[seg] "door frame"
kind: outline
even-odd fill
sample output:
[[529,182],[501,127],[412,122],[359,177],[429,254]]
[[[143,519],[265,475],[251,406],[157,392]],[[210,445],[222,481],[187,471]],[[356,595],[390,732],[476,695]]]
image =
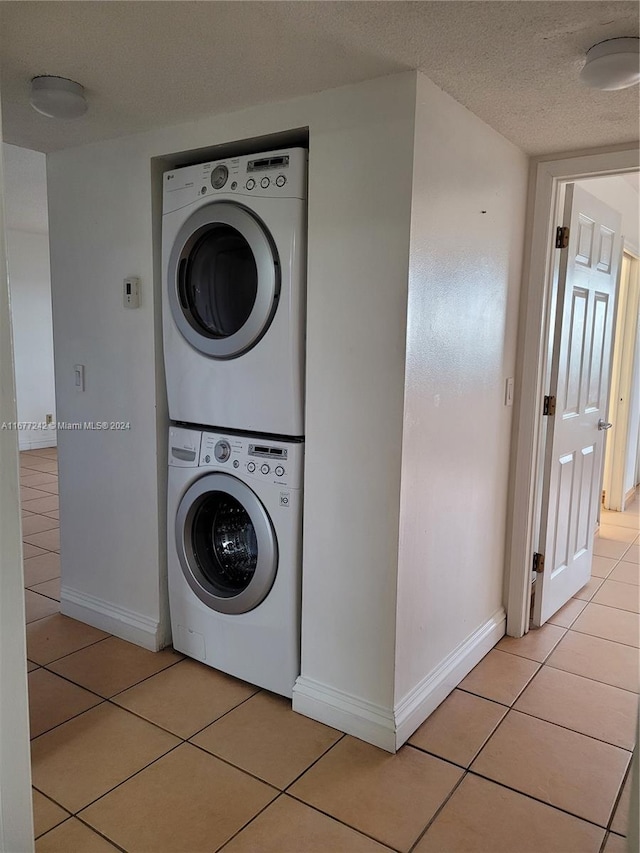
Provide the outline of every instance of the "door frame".
[[[638,317],[640,293],[639,262],[637,251],[632,250],[625,236],[623,244],[619,278],[620,282],[619,301],[614,339],[613,366],[610,394],[610,406],[609,415],[614,424],[612,432],[608,437],[605,454],[605,470],[603,488],[604,508],[623,512],[625,504],[624,481],[624,472],[629,441],[630,416],[629,403],[632,398],[635,345],[638,334]],[[629,274],[626,281],[621,277],[625,256],[629,259]],[[620,416],[618,403],[621,393],[626,402],[624,414]]]
[[516,393],[513,426],[509,509],[505,572],[505,603],[507,615],[507,635],[522,637],[528,630],[531,590],[531,576],[536,528],[536,511],[539,500],[543,459],[543,402],[551,318],[550,312],[555,261],[553,236],[558,223],[558,203],[565,184],[581,179],[616,175],[640,169],[640,154],[637,147],[618,146],[604,151],[533,159],[530,166],[525,249],[520,307],[516,377]]
[[[26,638],[19,471],[18,431],[0,430],[0,588],[0,853],[32,853],[34,847],[29,740],[29,720],[27,688]],[[11,314],[7,272],[3,191],[2,134],[0,118],[0,422],[12,422],[17,420]]]

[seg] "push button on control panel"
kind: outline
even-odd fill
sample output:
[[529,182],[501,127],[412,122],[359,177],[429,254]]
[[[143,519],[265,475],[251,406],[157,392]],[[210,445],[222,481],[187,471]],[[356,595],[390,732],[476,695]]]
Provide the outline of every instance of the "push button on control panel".
[[276,476],[281,477],[284,475],[285,471],[283,467],[282,466],[278,466],[275,468],[275,472]]
[[270,183],[270,179],[267,177],[263,177],[261,180],[261,187],[265,189],[269,187]]
[[245,185],[247,190],[253,190],[256,184],[255,179],[251,178],[247,180],[246,185]]
[[283,175],[278,175],[275,182],[277,187],[282,187],[285,185],[286,181],[286,177]]
[[266,474],[270,473],[270,467],[268,464],[264,463],[261,467],[261,473]]
[[251,462],[250,461],[247,465],[247,471],[251,473],[252,473],[256,470],[256,466],[255,463]]

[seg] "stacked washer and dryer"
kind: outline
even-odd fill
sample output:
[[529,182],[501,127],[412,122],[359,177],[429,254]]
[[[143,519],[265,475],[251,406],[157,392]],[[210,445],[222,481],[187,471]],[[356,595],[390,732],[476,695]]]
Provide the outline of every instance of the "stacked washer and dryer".
[[163,337],[170,425],[168,488],[168,584],[174,648],[220,670],[289,697],[300,668],[302,495],[304,416],[306,185],[307,151],[299,147],[191,166],[165,173],[163,188]]

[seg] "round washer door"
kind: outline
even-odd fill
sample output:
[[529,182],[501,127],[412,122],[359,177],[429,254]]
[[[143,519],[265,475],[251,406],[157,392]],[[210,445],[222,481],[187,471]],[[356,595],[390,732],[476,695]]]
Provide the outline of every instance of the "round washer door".
[[232,614],[248,612],[260,604],[269,593],[277,574],[278,556],[277,540],[271,521],[261,501],[249,487],[235,477],[222,473],[211,473],[200,478],[186,491],[178,507],[175,524],[177,552],[185,578],[194,592],[203,603],[217,612]]
[[276,309],[280,290],[280,265],[276,250],[268,233],[259,219],[244,207],[230,202],[212,202],[190,216],[178,233],[170,255],[168,269],[168,297],[173,319],[184,338],[198,351],[212,358],[223,359],[235,358],[253,347],[267,331]]

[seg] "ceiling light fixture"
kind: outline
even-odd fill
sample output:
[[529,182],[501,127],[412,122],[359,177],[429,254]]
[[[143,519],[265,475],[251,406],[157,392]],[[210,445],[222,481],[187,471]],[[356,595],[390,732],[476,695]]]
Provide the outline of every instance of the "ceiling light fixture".
[[580,73],[580,79],[586,86],[603,90],[616,90],[628,88],[640,82],[640,39],[635,37],[621,37],[607,40],[592,46],[587,52],[586,62]]
[[31,81],[31,93],[30,102],[32,107],[38,112],[47,117],[65,119],[75,118],[84,114],[87,109],[87,103],[84,93],[84,88],[79,84],[69,79],[55,76],[36,76]]

